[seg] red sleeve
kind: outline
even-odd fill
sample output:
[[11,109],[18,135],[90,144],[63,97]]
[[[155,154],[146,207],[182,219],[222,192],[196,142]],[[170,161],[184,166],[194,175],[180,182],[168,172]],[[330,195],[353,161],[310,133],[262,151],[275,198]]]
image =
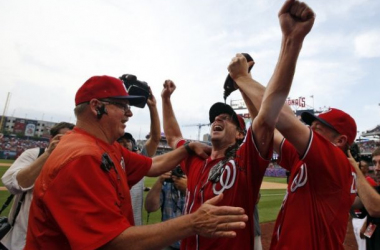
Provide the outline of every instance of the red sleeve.
[[141,180],[147,174],[150,169],[152,165],[152,159],[148,157],[132,152],[123,148],[123,157],[125,162],[127,177],[128,175],[128,183],[129,187],[131,187]]
[[267,150],[269,150],[268,155],[268,159],[263,158],[260,154],[256,143],[254,139],[253,132],[250,126],[247,132],[247,134],[245,138],[238,151],[237,156],[239,162],[242,158],[245,162],[241,163],[241,166],[247,166],[248,172],[248,176],[251,176],[252,181],[251,185],[254,186],[254,190],[259,191],[263,177],[271,159],[273,152],[273,139],[271,142],[271,147]]
[[126,229],[132,225],[123,215],[121,199],[130,198],[125,195],[121,195],[120,186],[117,182],[120,182],[114,170],[107,173],[100,168],[100,161],[91,156],[84,156],[75,159],[62,168],[59,173],[49,187],[43,198],[48,215],[52,217],[69,241],[72,249],[96,249],[113,239]]
[[[183,172],[187,175],[189,174],[189,168],[187,168],[191,166],[191,164],[190,162],[187,162],[193,157],[187,157],[189,156],[185,157],[181,162],[180,165]],[[176,148],[178,148],[185,144],[186,142],[186,140],[184,139],[182,139],[177,142]]]
[[366,179],[371,186],[374,187],[378,186],[378,185],[373,178],[372,178],[368,176],[367,175]]
[[281,144],[280,147],[280,151],[278,160],[278,164],[283,168],[289,171],[291,171],[292,167],[294,167],[299,160],[299,156],[296,150],[290,142],[285,139],[284,139]]

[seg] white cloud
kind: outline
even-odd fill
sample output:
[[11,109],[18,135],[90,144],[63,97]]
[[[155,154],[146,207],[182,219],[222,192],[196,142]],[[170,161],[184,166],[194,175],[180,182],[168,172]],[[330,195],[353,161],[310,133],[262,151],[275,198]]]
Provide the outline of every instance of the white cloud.
[[[222,88],[227,72],[227,65],[237,52],[249,52],[257,62],[252,72],[254,77],[266,85],[274,69],[280,48],[281,36],[277,14],[283,2],[275,0],[179,1],[175,0],[149,1],[144,0],[76,1],[37,0],[32,2],[0,1],[0,31],[3,37],[0,41],[0,89],[0,109],[2,111],[7,92],[13,92],[8,114],[41,118],[43,114],[46,119],[56,121],[69,120],[73,121],[74,95],[79,86],[92,75],[105,74],[118,76],[124,73],[132,73],[151,85],[161,110],[160,93],[164,79],[173,79],[178,86],[172,100],[180,125],[208,122],[208,110],[212,103],[222,100]],[[374,105],[368,101],[375,99],[373,91],[364,91],[379,86],[380,77],[375,69],[379,55],[378,43],[379,5],[378,0],[341,0],[323,1],[311,0],[307,2],[317,13],[316,25],[306,39],[299,61],[291,96],[308,96],[315,94],[315,106],[343,106],[361,113],[350,105],[350,100],[358,95],[357,101],[362,105]],[[134,116],[127,125],[127,129],[133,133],[145,135],[149,129],[149,116],[147,110],[134,109]],[[183,127],[184,136],[195,138],[198,131],[197,127]],[[373,121],[368,118],[360,121],[373,128]],[[237,92],[228,100],[241,98]],[[366,88],[357,88],[360,81]],[[369,55],[378,55],[369,61]],[[204,126],[202,132],[208,131]]]
[[380,57],[380,30],[372,30],[374,31],[369,31],[359,35],[355,38],[355,54],[359,57],[371,58]]

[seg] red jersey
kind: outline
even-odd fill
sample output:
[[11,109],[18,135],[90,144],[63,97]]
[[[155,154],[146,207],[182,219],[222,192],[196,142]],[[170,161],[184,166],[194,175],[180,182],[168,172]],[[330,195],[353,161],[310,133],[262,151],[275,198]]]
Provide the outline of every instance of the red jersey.
[[282,143],[279,164],[291,172],[286,195],[282,204],[281,209],[277,218],[270,249],[305,249],[309,250],[334,249],[343,249],[343,243],[345,238],[349,211],[356,195],[355,172],[342,150],[325,139],[320,135],[312,131],[310,141],[307,150],[304,155],[300,158],[294,147],[286,140]]
[[378,185],[378,184],[374,179],[369,176],[367,176],[365,177],[368,183],[373,187],[379,186]]
[[[153,160],[124,149],[117,143],[110,145],[75,127],[74,130],[64,136],[45,164],[35,184],[32,204],[30,210],[27,238],[25,249],[97,249],[113,239],[134,223],[129,189],[143,177],[150,169]],[[106,164],[101,167],[106,153],[114,164]]]
[[[237,235],[235,238],[207,238],[197,235],[186,238],[181,241],[181,249],[191,250],[193,249],[202,250],[206,249],[231,250],[229,249],[249,250],[253,249],[254,228],[253,217],[254,208],[265,170],[269,163],[269,160],[262,158],[259,154],[253,138],[251,129],[249,129],[245,140],[237,151],[235,158],[228,161],[218,181],[214,183],[208,180],[210,169],[224,158],[214,159],[209,158],[205,160],[195,156],[190,156],[181,163],[181,167],[186,174],[188,179],[187,186],[187,193],[184,213],[187,214],[194,212],[206,201],[221,193],[225,195],[219,206],[235,206],[244,208],[249,218],[245,229],[236,231]],[[180,141],[178,146],[182,145],[185,141]]]

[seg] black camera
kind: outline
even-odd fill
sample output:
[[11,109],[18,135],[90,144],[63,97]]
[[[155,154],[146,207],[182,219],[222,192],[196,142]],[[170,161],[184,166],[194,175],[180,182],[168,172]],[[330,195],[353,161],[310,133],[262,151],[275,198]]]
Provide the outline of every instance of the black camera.
[[361,158],[360,149],[358,144],[357,143],[353,143],[350,147],[350,152],[352,156],[355,160],[356,162],[360,162]]
[[[183,177],[184,176],[184,172],[182,170],[180,166],[178,166],[171,171],[171,176],[175,176],[179,178]],[[164,180],[166,181],[164,182],[173,182],[172,178],[168,178]]]
[[[144,96],[146,100],[149,98],[150,94],[150,89],[147,83],[143,81],[139,81],[135,75],[127,74],[125,74],[118,78],[122,80],[127,90],[130,95],[139,96]],[[140,108],[144,108],[146,104],[146,101],[135,105],[135,106]]]

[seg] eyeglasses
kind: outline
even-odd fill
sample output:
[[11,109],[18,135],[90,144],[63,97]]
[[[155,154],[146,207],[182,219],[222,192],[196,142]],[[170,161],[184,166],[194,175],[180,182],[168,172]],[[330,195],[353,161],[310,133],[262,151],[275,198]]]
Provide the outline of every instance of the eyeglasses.
[[121,110],[122,108],[124,112],[130,111],[131,109],[130,105],[128,103],[116,102],[106,99],[103,99],[98,101],[104,102],[109,104],[114,105],[120,108]]

